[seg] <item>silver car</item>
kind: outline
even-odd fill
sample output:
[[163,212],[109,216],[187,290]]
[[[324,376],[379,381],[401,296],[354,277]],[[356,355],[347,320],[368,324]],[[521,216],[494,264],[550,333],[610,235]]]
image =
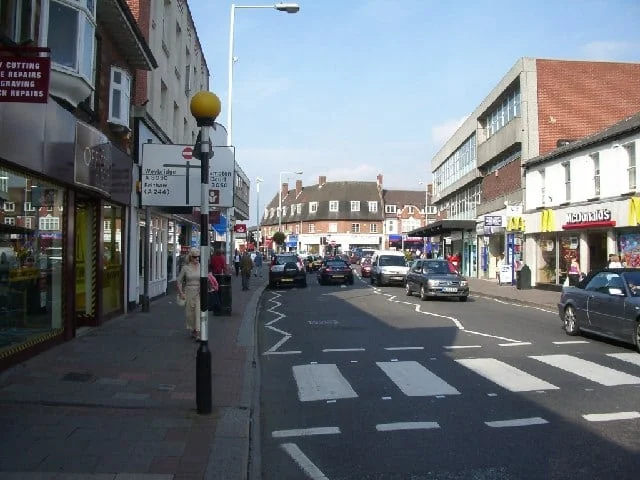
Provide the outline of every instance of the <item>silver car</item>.
[[577,335],[582,331],[594,333],[606,337],[630,343],[640,352],[640,269],[605,269],[592,272],[576,286],[563,289],[558,307],[564,330],[569,335]]

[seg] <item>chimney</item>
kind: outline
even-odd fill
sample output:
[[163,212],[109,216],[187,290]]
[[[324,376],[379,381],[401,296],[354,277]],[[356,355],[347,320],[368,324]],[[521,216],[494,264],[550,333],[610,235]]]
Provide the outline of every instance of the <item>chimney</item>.
[[284,182],[281,186],[281,197],[284,198],[287,196],[288,192],[288,183]]
[[296,197],[301,194],[302,188],[302,180],[296,180]]
[[318,180],[318,184],[320,187],[325,185],[326,183],[326,176],[319,176]]
[[383,184],[383,176],[382,174],[378,174],[377,177],[377,183],[379,188],[382,188]]

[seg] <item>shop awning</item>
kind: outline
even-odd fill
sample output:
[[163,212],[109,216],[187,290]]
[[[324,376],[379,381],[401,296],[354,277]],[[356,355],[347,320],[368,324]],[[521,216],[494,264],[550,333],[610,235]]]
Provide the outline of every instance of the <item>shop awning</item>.
[[424,227],[422,227],[413,230],[407,233],[407,236],[414,237],[428,237],[444,235],[449,235],[453,232],[466,231],[471,231],[475,232],[476,228],[476,220],[453,220],[445,219],[433,222]]

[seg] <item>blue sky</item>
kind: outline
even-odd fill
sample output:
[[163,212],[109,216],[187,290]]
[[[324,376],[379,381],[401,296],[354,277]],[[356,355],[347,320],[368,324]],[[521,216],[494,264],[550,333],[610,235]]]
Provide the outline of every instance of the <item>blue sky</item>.
[[[418,181],[431,179],[429,160],[521,56],[547,58],[640,61],[640,4],[637,0],[599,1],[580,0],[521,2],[502,0],[449,1],[413,0],[300,0],[300,13],[288,14],[269,9],[236,9],[234,87],[233,104],[233,137],[238,162],[253,183],[258,175],[265,179],[260,188],[260,208],[278,192],[280,170],[302,170],[305,174],[288,178],[290,186],[299,177],[305,186],[317,183],[318,175],[326,175],[328,181],[349,180],[374,181],[378,173],[383,173],[385,188],[422,189]],[[220,97],[224,107],[218,121],[226,125],[229,19],[231,2],[216,0],[190,0],[189,3],[211,74],[210,89]],[[256,222],[255,184],[252,188],[250,225]],[[250,0],[237,5],[271,5],[269,1]]]

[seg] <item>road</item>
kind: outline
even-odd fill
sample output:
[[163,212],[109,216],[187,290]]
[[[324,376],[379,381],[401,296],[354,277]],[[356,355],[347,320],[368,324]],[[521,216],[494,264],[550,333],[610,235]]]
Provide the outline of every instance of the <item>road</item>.
[[310,274],[308,289],[266,290],[261,306],[259,319],[261,384],[261,456],[263,479],[366,480],[415,479],[635,479],[640,462],[640,356],[627,346],[594,338],[566,337],[556,311],[520,306],[473,296],[465,303],[454,300],[423,300],[406,296],[402,287],[373,288],[366,280],[357,278],[354,286],[319,286]]

